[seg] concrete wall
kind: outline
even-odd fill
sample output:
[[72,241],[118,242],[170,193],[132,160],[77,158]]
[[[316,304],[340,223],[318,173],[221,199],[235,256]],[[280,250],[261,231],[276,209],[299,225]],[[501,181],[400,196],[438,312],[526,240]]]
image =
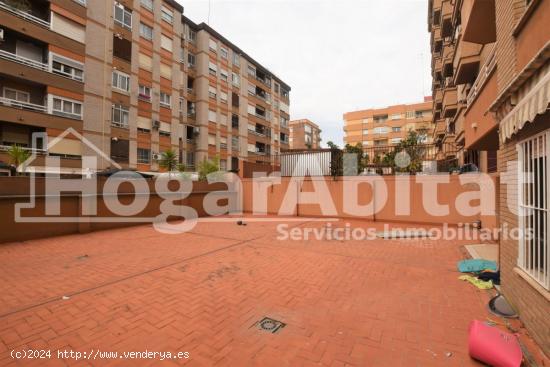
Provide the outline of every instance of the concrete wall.
[[[80,222],[69,222],[65,223],[53,222],[24,223],[15,221],[15,204],[31,202],[31,183],[28,177],[0,177],[0,211],[1,215],[0,228],[0,243],[15,241],[21,241],[39,238],[76,233],[84,233],[92,231],[135,225],[141,223],[125,222],[119,222],[93,223],[83,218]],[[210,192],[227,190],[226,184],[210,184],[203,182],[193,182],[193,192],[187,198],[176,201],[177,205],[189,206],[197,210],[199,217],[207,216],[203,206],[203,198]],[[79,217],[85,204],[80,193],[76,192],[67,192],[62,195],[60,202],[61,216],[66,217]],[[36,178],[35,205],[30,209],[22,209],[21,216],[26,218],[33,217],[44,217],[45,209],[44,190],[46,179]],[[146,180],[151,194],[147,206],[135,217],[154,217],[161,213],[160,205],[164,200],[155,192],[153,180]],[[133,186],[126,182],[120,185],[118,191],[118,199],[124,205],[128,205],[133,202],[135,198]],[[97,218],[117,216],[106,206],[106,200],[113,200],[100,194],[96,199],[97,205]],[[106,180],[98,180],[98,193],[101,193]],[[169,187],[172,192],[177,190],[177,183],[173,182]],[[223,199],[218,205],[224,205]]]
[[[449,213],[443,216],[433,215],[422,202],[423,189],[429,193],[434,192],[433,186],[445,176],[436,175],[432,176],[380,176],[373,185],[363,182],[365,177],[340,177],[335,180],[330,177],[307,178],[302,182],[293,181],[292,178],[284,177],[279,184],[271,185],[268,179],[255,181],[248,179],[243,179],[243,208],[246,213],[254,210],[253,201],[254,190],[259,193],[259,198],[267,196],[267,202],[266,213],[271,214],[277,214],[286,202],[294,200],[301,200],[305,198],[308,192],[313,192],[315,186],[319,187],[325,185],[327,194],[318,191],[317,199],[322,201],[327,206],[333,203],[335,210],[334,214],[323,215],[319,204],[299,204],[292,212],[283,214],[296,214],[300,216],[312,216],[357,217],[363,219],[387,222],[402,222],[457,225],[461,223],[471,223],[481,219],[483,227],[493,229],[498,227],[498,221],[496,215],[498,208],[494,207],[490,210],[493,214],[479,215],[467,215],[461,214],[455,202],[456,198],[460,195],[468,192],[479,192],[479,185],[474,183],[462,184],[458,175],[448,176],[448,183],[437,183],[437,201],[439,205],[449,205]],[[357,216],[345,210],[344,205],[345,196],[351,197],[358,205],[365,206],[374,200],[375,205],[364,209]],[[488,200],[486,207],[489,211],[491,204],[497,204],[496,198],[499,194],[499,180],[497,175],[491,176],[489,185],[494,186],[493,200]],[[409,210],[401,212],[396,211],[396,203],[409,203]],[[354,182],[358,184],[357,195],[353,194],[351,190]],[[384,194],[384,185],[387,189],[387,201],[381,206]],[[476,174],[462,176],[469,176],[475,180],[480,176]],[[475,206],[480,202],[473,201],[470,205]],[[373,209],[380,204],[378,211]]]

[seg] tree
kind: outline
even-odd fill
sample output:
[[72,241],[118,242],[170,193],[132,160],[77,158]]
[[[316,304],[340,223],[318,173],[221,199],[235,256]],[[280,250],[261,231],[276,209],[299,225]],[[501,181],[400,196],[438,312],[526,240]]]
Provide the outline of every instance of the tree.
[[178,158],[177,153],[172,149],[170,149],[162,153],[160,158],[158,161],[159,166],[162,168],[166,169],[169,173],[177,170],[178,168]]
[[[17,145],[12,145],[8,150],[7,152],[10,160],[10,163],[14,165],[16,168],[18,167],[27,160],[31,156],[30,152]],[[26,167],[22,166],[22,172],[24,172],[25,168]]]
[[198,164],[198,168],[199,180],[202,181],[206,181],[209,174],[220,171],[220,167],[219,164],[220,158],[217,156],[211,159],[205,159]]
[[351,154],[355,153],[357,156],[357,163],[358,173],[361,173],[366,168],[369,159],[368,154],[364,153],[362,144],[358,142],[355,146],[349,145],[351,144],[346,144],[344,151],[346,153],[351,153]]
[[328,141],[327,144],[329,148],[334,150],[339,149],[338,145],[337,145],[333,142],[332,141]]
[[[388,153],[384,162],[393,167],[399,172],[404,172],[415,173],[422,170],[422,163],[425,153],[425,148],[421,142],[421,137],[414,131],[410,131],[405,139],[398,144],[392,152]],[[399,166],[395,161],[396,155],[406,153],[410,160],[408,165],[404,167]]]

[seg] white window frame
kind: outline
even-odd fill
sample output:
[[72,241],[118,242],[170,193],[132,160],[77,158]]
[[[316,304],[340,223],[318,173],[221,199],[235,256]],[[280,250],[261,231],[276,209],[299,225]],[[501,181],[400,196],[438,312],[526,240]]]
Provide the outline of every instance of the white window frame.
[[[123,128],[127,129],[129,126],[129,107],[124,106],[119,104],[114,104],[113,103],[111,113],[112,111],[111,120],[111,125],[116,127]],[[115,110],[118,110],[121,121],[116,121],[114,117],[115,117]],[[126,116],[125,120],[124,116]]]
[[196,55],[190,52],[188,52],[187,59],[187,64],[189,68],[194,68],[196,64]]
[[[114,8],[113,18],[115,23],[120,25],[121,27],[126,28],[130,30],[132,29],[132,12],[127,9],[127,8],[120,4],[115,3]],[[118,14],[122,14],[122,19],[117,19],[117,13],[117,9],[120,9]],[[125,16],[129,14],[129,25],[126,21]],[[122,13],[120,13],[121,10]]]
[[[130,75],[124,73],[117,70],[113,70],[113,74],[112,81],[113,85],[111,86],[115,89],[117,89],[125,92],[129,92],[130,88]],[[124,80],[126,80],[126,84],[127,88],[125,89],[121,87],[123,79]],[[115,79],[115,75],[116,77],[116,82]]]
[[225,47],[220,47],[220,54],[223,59],[228,59],[228,49],[224,48]]
[[240,87],[240,75],[234,72],[232,74],[232,84],[237,87]]
[[[80,81],[84,81],[84,65],[81,63],[65,57],[52,52],[50,52],[49,63],[50,72],[67,77],[74,80]],[[70,73],[63,70],[59,70],[54,68],[54,61],[65,67],[70,69]],[[81,72],[81,76],[77,76],[75,72],[77,70]],[[63,60],[66,60],[67,63],[63,63]],[[74,66],[74,65],[78,65],[78,68]],[[69,63],[74,64],[69,66]]]
[[196,38],[197,36],[196,31],[193,30],[189,28],[188,31],[188,38],[191,43],[195,43],[196,42]]
[[160,106],[168,108],[171,108],[171,95],[167,93],[161,91],[159,96],[159,100]]
[[143,85],[139,85],[138,94],[138,99],[145,101],[151,103],[152,91],[151,87]]
[[170,24],[174,24],[173,23],[174,14],[173,11],[163,5],[161,7],[161,19],[166,22]]
[[[150,164],[151,162],[151,150],[146,148],[142,148],[138,147],[136,153],[137,151],[137,163],[140,164]],[[148,155],[147,159],[140,159],[140,153],[139,155],[140,150],[149,152],[148,153]]]
[[153,11],[153,0],[140,0],[140,5],[146,9]]
[[[550,238],[548,234],[550,230],[550,180],[549,176],[550,170],[550,129],[521,141],[516,146],[518,157],[518,169],[517,173],[518,183],[518,214],[519,228],[523,233],[520,237],[518,245],[518,260],[517,265],[535,281],[547,290],[550,290]],[[532,172],[542,173],[542,185],[539,185],[541,180],[536,181]],[[533,235],[532,239],[527,238],[529,234]],[[545,203],[539,198],[544,198]]]
[[233,53],[233,57],[232,59],[233,65],[240,67],[240,55],[238,53],[234,52]]
[[[11,92],[15,93],[16,98],[14,99],[9,99],[19,102],[26,103],[30,103],[30,93],[26,91],[19,90],[12,88],[7,87],[3,87],[3,97],[6,98],[6,92]],[[19,95],[23,95],[26,97],[24,101],[19,99]]]
[[210,38],[209,39],[209,44],[208,46],[210,51],[217,52],[218,44],[217,46],[217,42],[214,39]]
[[[55,95],[49,94],[48,97],[48,110],[50,114],[71,118],[82,120],[83,112],[83,102]],[[72,105],[73,112],[75,105],[80,105],[80,114],[72,112],[67,112],[63,111],[63,106],[61,110],[54,109],[54,99],[57,99],[61,101],[63,105],[64,102],[71,103]]]
[[[139,31],[140,36],[145,39],[150,40],[154,39],[153,38],[153,32],[154,32],[153,28],[146,24],[142,22],[140,22]],[[150,30],[150,35],[143,32],[144,29],[146,29]]]

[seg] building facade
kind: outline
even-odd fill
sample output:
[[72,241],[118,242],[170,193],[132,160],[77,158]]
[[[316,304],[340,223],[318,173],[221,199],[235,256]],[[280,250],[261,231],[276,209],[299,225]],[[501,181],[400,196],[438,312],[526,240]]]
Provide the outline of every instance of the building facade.
[[[503,232],[500,239],[500,264],[502,292],[518,312],[520,317],[532,336],[546,353],[550,354],[550,238],[550,176],[550,26],[550,0],[471,0],[453,1],[431,0],[429,7],[429,24],[432,35],[434,81],[436,137],[454,139],[463,144],[466,160],[471,152],[489,152],[496,150],[500,183],[497,189],[499,219],[502,230],[520,229],[524,235],[514,238]],[[456,111],[450,114],[455,98],[450,98],[456,88]],[[454,134],[449,134],[445,128],[454,124]],[[485,156],[489,162],[493,158],[490,153]],[[475,154],[482,160],[483,154]],[[443,57],[437,55],[442,49]]]
[[396,105],[378,109],[369,109],[344,113],[344,144],[349,144],[354,146],[360,144],[366,149],[377,147],[396,145],[406,138],[410,131],[414,131],[418,133],[422,142],[428,144],[432,142],[433,129],[432,120],[432,103],[429,97],[425,97],[427,98],[426,102],[404,105]]
[[[204,23],[195,24],[182,15],[184,9],[174,0],[105,1],[93,0],[54,0],[50,2],[31,0],[18,6],[0,0],[0,113],[0,161],[7,163],[10,159],[6,153],[10,146],[17,145],[33,152],[36,156],[32,164],[37,172],[48,170],[44,165],[45,157],[60,157],[61,173],[82,173],[82,156],[98,156],[98,170],[116,165],[145,172],[156,172],[160,169],[157,161],[161,153],[171,150],[177,152],[178,160],[190,170],[194,170],[198,161],[219,156],[221,169],[237,169],[241,160],[260,160],[263,156],[289,147],[289,99],[290,87],[237,47]],[[70,134],[54,145],[48,143],[70,127],[90,143],[85,145],[82,138]],[[105,153],[104,158],[90,147],[91,143]]]
[[321,148],[321,130],[318,125],[307,119],[291,120],[290,123],[290,149],[317,149]]

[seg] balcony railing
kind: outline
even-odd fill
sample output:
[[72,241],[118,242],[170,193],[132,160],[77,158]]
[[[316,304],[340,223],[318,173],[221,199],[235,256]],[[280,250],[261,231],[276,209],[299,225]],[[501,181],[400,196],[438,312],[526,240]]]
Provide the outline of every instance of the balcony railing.
[[44,27],[49,29],[50,27],[50,22],[44,20],[28,13],[13,7],[9,5],[2,1],[0,1],[0,8],[13,14],[16,16],[32,22],[40,25]]
[[47,113],[47,107],[43,105],[41,105],[30,103],[18,101],[16,100],[3,97],[0,97],[0,104],[11,107],[21,109],[27,110],[31,110],[37,112]]
[[494,47],[490,54],[485,63],[481,68],[477,77],[474,83],[471,88],[469,93],[467,97],[467,106],[469,107],[474,101],[477,97],[482,88],[494,69],[496,65],[496,56],[495,49]]
[[49,71],[49,67],[47,64],[30,59],[19,55],[15,54],[2,50],[0,50],[0,58],[5,59],[28,66],[45,71]]
[[[48,153],[46,149],[36,149],[27,147],[23,147],[19,146],[20,149],[31,152],[31,153],[43,155]],[[6,151],[10,150],[12,146],[10,145],[0,145],[0,151]]]

